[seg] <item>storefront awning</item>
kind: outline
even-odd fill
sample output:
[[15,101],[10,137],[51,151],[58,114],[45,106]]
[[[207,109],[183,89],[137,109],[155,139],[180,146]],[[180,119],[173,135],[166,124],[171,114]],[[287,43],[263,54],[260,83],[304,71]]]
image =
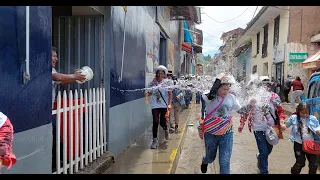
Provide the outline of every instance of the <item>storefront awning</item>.
[[188,53],[192,53],[192,47],[190,43],[183,42],[181,43],[182,47],[182,50],[188,52]]
[[320,54],[320,50],[319,50],[316,52],[317,53],[309,57],[303,62],[302,63],[302,68],[306,69],[311,68],[317,68],[318,63],[319,65]]

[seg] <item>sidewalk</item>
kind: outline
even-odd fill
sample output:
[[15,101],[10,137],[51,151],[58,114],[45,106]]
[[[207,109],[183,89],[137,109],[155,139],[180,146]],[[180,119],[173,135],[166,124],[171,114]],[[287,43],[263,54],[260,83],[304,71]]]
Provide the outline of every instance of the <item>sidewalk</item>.
[[180,154],[184,139],[185,134],[186,124],[189,118],[190,113],[193,109],[194,102],[192,103],[189,109],[183,111],[180,116],[180,130],[179,134],[171,134],[169,141],[167,143],[164,139],[164,133],[163,129],[159,125],[159,145],[158,149],[149,149],[152,142],[152,126],[141,136],[137,139],[135,143],[133,144],[116,158],[114,165],[102,174],[174,174]]

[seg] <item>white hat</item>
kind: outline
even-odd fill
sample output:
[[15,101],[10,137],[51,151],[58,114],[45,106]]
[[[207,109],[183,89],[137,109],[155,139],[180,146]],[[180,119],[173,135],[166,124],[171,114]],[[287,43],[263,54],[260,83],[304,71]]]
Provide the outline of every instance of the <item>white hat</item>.
[[231,75],[226,75],[222,78],[221,79],[221,84],[235,84],[236,82],[233,76]]
[[156,69],[156,72],[160,70],[164,71],[166,75],[168,73],[168,69],[164,66],[163,65],[159,65]]

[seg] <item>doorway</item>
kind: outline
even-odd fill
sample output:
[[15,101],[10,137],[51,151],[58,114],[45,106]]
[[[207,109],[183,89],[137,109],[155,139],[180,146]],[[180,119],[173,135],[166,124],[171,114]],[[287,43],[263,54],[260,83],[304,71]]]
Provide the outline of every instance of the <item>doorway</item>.
[[160,32],[160,40],[159,55],[159,65],[163,65],[167,67],[168,63],[167,62],[167,40],[164,35]]
[[281,82],[280,83],[281,85],[277,87],[276,88],[276,93],[282,98],[280,99],[284,99],[282,97],[282,92],[281,94],[282,90],[283,78],[283,72],[284,64],[283,62],[281,63],[277,63],[276,66],[276,77],[275,81]]

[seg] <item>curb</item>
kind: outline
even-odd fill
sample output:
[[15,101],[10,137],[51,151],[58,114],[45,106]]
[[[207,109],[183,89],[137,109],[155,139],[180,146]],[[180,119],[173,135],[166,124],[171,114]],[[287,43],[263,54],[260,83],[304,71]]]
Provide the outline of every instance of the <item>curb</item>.
[[184,124],[182,129],[181,130],[182,135],[178,146],[176,150],[172,152],[173,157],[170,157],[171,162],[172,161],[170,166],[171,166],[167,174],[175,174],[178,163],[183,147],[185,139],[185,138],[187,131],[188,124],[191,112],[193,111],[193,104],[191,104],[190,111],[188,112],[187,119],[186,123]]
[[81,170],[77,173],[75,174],[101,174],[111,167],[115,162],[114,160],[114,156],[111,152],[107,151],[102,155],[83,169]]

